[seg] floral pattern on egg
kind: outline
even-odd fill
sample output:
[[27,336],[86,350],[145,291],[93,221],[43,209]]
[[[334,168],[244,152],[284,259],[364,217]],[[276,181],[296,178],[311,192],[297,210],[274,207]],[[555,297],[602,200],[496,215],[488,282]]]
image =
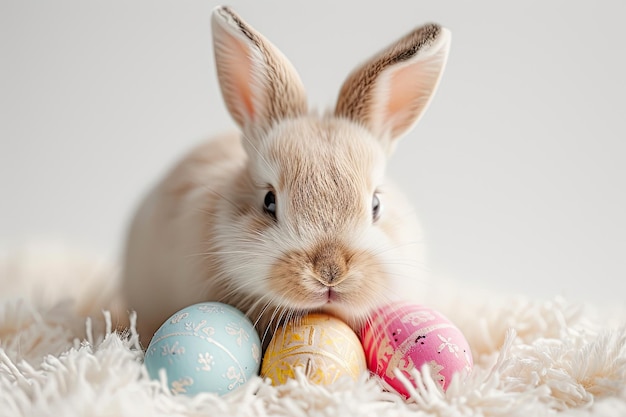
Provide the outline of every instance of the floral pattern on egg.
[[362,329],[361,336],[369,369],[378,375],[391,388],[408,397],[408,391],[396,374],[399,371],[411,381],[413,369],[421,370],[424,365],[429,366],[432,377],[441,384],[442,388],[446,389],[455,373],[472,371],[473,362],[469,345],[460,330],[441,313],[427,307],[407,302],[384,306],[373,315],[371,321]]
[[205,302],[184,308],[170,317],[156,332],[146,351],[144,363],[152,379],[159,379],[159,372],[165,371],[169,388],[173,393],[191,395],[201,392],[211,392],[222,395],[244,384],[248,379],[257,374],[260,366],[260,341],[257,333],[249,319],[238,310],[225,304],[213,302]]

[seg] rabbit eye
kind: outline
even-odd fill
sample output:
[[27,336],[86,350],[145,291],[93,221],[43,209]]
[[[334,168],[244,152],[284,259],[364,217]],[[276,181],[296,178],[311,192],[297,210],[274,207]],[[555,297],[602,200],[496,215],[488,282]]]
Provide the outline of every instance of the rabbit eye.
[[382,211],[382,204],[378,195],[378,193],[373,194],[372,205],[372,218],[375,223],[380,218]]
[[264,199],[264,211],[275,219],[276,219],[276,197],[274,192],[272,191],[268,191]]

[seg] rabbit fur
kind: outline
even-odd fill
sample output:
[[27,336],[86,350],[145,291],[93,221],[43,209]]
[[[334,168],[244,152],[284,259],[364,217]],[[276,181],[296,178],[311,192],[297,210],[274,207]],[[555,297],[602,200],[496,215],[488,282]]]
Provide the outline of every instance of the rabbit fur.
[[321,311],[338,316],[358,331],[376,306],[401,298],[418,298],[424,278],[422,239],[416,216],[407,199],[385,176],[385,166],[399,138],[413,127],[432,99],[447,60],[450,38],[448,30],[431,23],[414,30],[354,70],[342,86],[334,110],[320,116],[308,110],[304,88],[294,68],[279,50],[226,6],[213,10],[212,27],[217,74],[225,104],[241,132],[218,136],[192,149],[146,196],[134,216],[127,238],[123,279],[123,292],[127,308],[138,312],[138,329],[144,345],[164,320],[179,309],[201,301],[218,301],[230,304],[247,314],[265,340],[282,321],[313,311]]

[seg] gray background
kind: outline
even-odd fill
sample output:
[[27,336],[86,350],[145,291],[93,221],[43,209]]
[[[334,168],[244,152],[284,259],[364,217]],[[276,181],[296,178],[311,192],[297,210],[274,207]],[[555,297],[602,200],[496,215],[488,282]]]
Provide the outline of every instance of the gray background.
[[[452,278],[473,286],[548,298],[561,294],[571,299],[624,304],[626,289],[625,150],[626,129],[624,125],[626,2],[525,1],[521,2],[384,1],[230,1],[230,5],[289,56],[309,90],[312,107],[331,107],[342,80],[355,65],[417,25],[429,21],[440,22],[453,32],[452,52],[438,95],[416,129],[402,141],[390,165],[391,175],[405,187],[421,216],[429,248],[430,266],[435,276]],[[215,76],[210,39],[210,12],[218,3],[211,1],[1,1],[0,15],[0,250],[44,240],[61,242],[113,261],[119,256],[126,224],[141,195],[189,147],[210,135],[234,127],[221,100]]]

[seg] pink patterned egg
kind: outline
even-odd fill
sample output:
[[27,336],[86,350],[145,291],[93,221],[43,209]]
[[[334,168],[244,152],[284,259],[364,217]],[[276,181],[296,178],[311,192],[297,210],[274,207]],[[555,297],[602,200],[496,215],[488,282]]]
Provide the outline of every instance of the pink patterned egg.
[[413,369],[421,370],[424,364],[429,365],[433,379],[438,380],[445,391],[454,373],[465,370],[469,372],[474,364],[468,343],[459,329],[440,313],[427,307],[406,302],[383,306],[373,315],[372,320],[362,329],[361,338],[369,370],[380,376],[392,389],[407,397],[408,393],[404,385],[395,375],[396,370],[402,372],[409,380],[414,381],[409,372]]

